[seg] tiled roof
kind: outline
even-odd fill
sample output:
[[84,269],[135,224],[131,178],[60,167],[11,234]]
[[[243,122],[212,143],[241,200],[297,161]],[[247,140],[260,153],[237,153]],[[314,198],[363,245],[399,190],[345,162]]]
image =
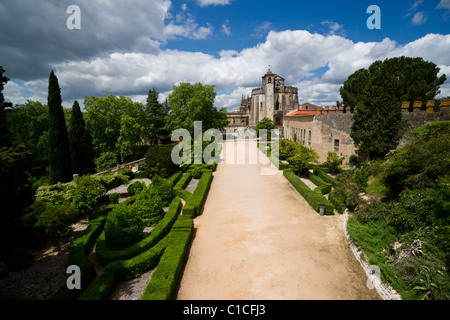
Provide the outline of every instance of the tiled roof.
[[296,111],[286,115],[287,116],[292,116],[309,115],[313,115],[317,114],[317,111],[315,110],[298,110]]

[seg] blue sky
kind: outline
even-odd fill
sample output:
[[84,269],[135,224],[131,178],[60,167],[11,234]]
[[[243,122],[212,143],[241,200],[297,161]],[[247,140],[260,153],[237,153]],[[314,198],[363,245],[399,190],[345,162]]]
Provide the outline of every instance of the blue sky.
[[[60,81],[64,105],[69,108],[75,99],[82,103],[85,96],[126,95],[137,101],[144,102],[148,90],[154,87],[161,93],[160,98],[164,99],[170,94],[173,85],[183,82],[199,82],[216,85],[216,106],[230,109],[239,106],[241,96],[249,94],[252,88],[260,86],[261,77],[270,65],[272,70],[285,78],[288,84],[299,87],[300,103],[309,102],[321,105],[331,104],[340,98],[339,88],[349,75],[361,67],[367,68],[373,61],[401,55],[420,56],[437,64],[450,79],[450,0],[348,1],[324,1],[158,0],[103,1],[93,0],[17,0],[0,4],[0,62],[11,79],[4,91],[6,99],[15,103],[24,103],[28,98],[46,103],[48,74],[54,69]],[[68,30],[66,8],[73,4],[79,6],[81,13],[81,30]],[[381,29],[367,29],[366,21],[371,15],[366,12],[369,5],[377,5],[381,11]],[[450,95],[449,79],[441,88],[441,97]]]

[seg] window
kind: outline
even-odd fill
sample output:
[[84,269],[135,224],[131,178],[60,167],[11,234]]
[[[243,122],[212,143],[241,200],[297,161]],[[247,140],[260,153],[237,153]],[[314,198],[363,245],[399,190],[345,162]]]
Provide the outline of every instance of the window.
[[335,152],[339,152],[340,145],[340,141],[336,139],[335,141],[334,139],[334,150]]
[[260,109],[262,112],[263,108],[263,103],[261,101],[260,105]]
[[268,81],[269,84],[272,83],[271,76],[270,78],[269,76]]
[[310,148],[311,144],[311,130],[309,130],[308,133],[308,145]]

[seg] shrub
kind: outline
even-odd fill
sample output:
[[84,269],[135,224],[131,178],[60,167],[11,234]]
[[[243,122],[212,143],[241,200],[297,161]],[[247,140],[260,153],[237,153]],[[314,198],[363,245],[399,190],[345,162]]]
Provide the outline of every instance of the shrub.
[[109,174],[100,176],[96,176],[96,179],[105,187],[107,191],[113,189],[129,182],[129,178],[125,175],[120,172],[115,172]]
[[106,193],[106,188],[96,179],[93,176],[87,175],[81,177],[77,177],[74,182],[67,187],[67,192],[72,200],[72,202],[76,208],[82,212],[86,213],[91,211],[93,207],[97,202],[100,196]]
[[142,220],[145,226],[149,227],[153,226],[159,222],[164,215],[164,210],[162,209],[166,206],[159,196],[151,190],[147,189],[139,193],[136,197],[136,201],[132,205],[128,206],[131,207],[135,215],[139,216]]
[[360,201],[359,194],[363,191],[356,181],[355,174],[351,171],[347,171],[339,174],[336,178],[340,185],[335,188],[334,196],[340,198],[346,206],[350,211],[354,211],[357,206],[359,205]]
[[37,190],[35,196],[38,201],[46,203],[55,205],[59,205],[71,200],[66,195],[66,186],[61,183],[56,184],[40,186]]
[[357,165],[356,164],[358,163],[358,159],[357,155],[353,154],[349,157],[349,164]]
[[327,157],[326,165],[327,165],[329,169],[331,174],[335,174],[339,172],[340,171],[340,167],[342,164],[345,157],[340,157],[334,152],[328,152]]
[[106,246],[105,237],[104,233],[102,233],[97,241],[96,250],[96,255],[98,260],[101,264],[105,265],[118,260],[124,260],[129,259],[140,254],[154,246],[162,239],[166,236],[175,222],[181,211],[182,206],[179,198],[177,197],[172,202],[167,213],[155,227],[147,237],[138,242],[134,243],[122,248],[115,248]]
[[117,204],[119,200],[119,194],[117,193],[111,193],[113,194],[109,194],[108,197],[109,201],[114,204]]
[[120,173],[127,176],[130,180],[134,179],[135,175],[134,177],[134,173],[131,169],[127,168],[125,168],[120,170]]
[[360,189],[365,190],[368,186],[368,177],[369,177],[368,173],[364,167],[363,167],[360,169],[355,171],[355,177],[357,184],[362,188]]
[[135,211],[134,206],[116,205],[114,209],[108,215],[105,227],[105,238],[108,244],[112,246],[121,246],[129,244],[138,240],[142,237],[144,226],[145,226],[143,220]]
[[137,181],[132,184],[128,186],[127,191],[130,196],[134,196],[135,195],[146,188],[145,182]]
[[119,163],[118,158],[116,154],[112,152],[103,152],[99,157],[94,160],[97,172],[101,172],[115,167]]
[[293,186],[305,199],[311,206],[315,211],[320,212],[320,206],[323,205],[325,206],[325,215],[334,215],[334,206],[328,200],[318,193],[313,191],[304,183],[300,179],[293,171],[292,169],[287,169],[283,171],[283,174]]
[[164,178],[168,178],[174,174],[179,168],[179,166],[173,163],[171,156],[173,145],[156,145],[149,148],[145,156],[145,165],[147,172],[148,176],[152,179],[154,175],[158,175]]
[[152,182],[149,188],[152,191],[161,199],[165,207],[166,206],[171,202],[174,194],[172,184],[168,180],[160,178],[158,175],[155,175],[152,180]]
[[77,210],[72,206],[66,204],[58,205],[47,204],[42,212],[40,212],[35,226],[42,228],[46,236],[50,237],[50,238],[63,233],[67,231],[67,227],[72,223],[75,222],[79,215]]
[[194,168],[192,168],[191,174],[193,179],[200,179],[200,178],[202,174],[201,167],[198,166],[194,166]]

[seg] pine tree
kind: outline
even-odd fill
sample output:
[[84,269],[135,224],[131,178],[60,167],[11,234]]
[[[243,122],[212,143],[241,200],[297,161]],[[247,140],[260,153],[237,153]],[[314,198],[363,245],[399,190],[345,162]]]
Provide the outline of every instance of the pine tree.
[[64,182],[72,181],[72,176],[68,135],[65,123],[64,110],[63,112],[61,94],[59,84],[57,78],[52,70],[49,78],[48,95],[49,117],[49,143],[50,177],[51,183]]
[[369,81],[362,95],[361,103],[357,105],[353,118],[354,121],[351,128],[351,135],[357,148],[357,153],[362,160],[372,159],[382,159],[391,150],[395,149],[403,134],[405,125],[402,118],[400,103],[396,97],[396,90],[395,81],[394,77],[382,69],[374,73]]
[[75,101],[73,105],[70,122],[69,135],[71,163],[72,172],[81,176],[90,173],[95,173],[95,166],[93,156],[92,137],[85,127],[85,122],[78,101]]

